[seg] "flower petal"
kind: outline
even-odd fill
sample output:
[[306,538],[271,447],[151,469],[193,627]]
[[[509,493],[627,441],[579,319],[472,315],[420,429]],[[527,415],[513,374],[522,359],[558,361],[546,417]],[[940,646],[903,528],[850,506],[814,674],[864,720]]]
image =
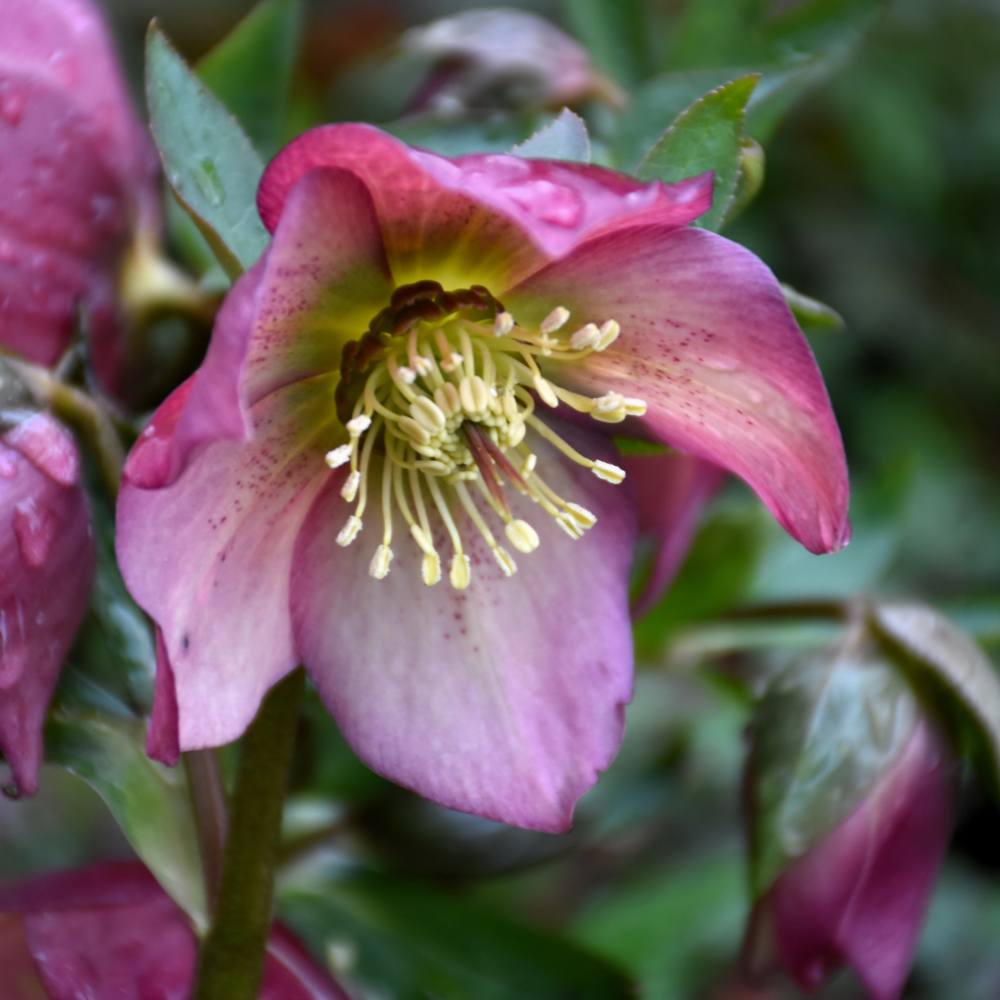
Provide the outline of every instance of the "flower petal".
[[724,470],[700,458],[682,453],[669,453],[660,455],[623,455],[622,462],[633,482],[637,495],[640,536],[647,535],[653,539],[655,550],[652,569],[633,603],[632,612],[635,617],[642,615],[655,604],[673,581],[688,551],[704,505],[719,487],[724,477]]
[[[444,805],[508,823],[555,832],[569,828],[574,802],[612,761],[622,736],[624,703],[630,699],[632,652],[625,593],[635,529],[633,500],[627,484],[611,487],[545,446],[539,448],[539,471],[558,492],[598,514],[597,524],[583,539],[572,541],[539,508],[518,497],[512,498],[514,513],[530,520],[542,542],[530,555],[518,555],[516,576],[506,580],[471,523],[462,532],[473,567],[470,588],[457,592],[447,582],[448,543],[439,538],[438,551],[446,557],[444,579],[430,588],[421,581],[419,551],[408,535],[392,540],[395,559],[387,579],[374,581],[367,571],[379,533],[374,523],[345,549],[334,541],[350,510],[338,495],[338,476],[315,501],[296,548],[292,586],[292,616],[297,646],[323,700],[354,750],[374,770]],[[565,428],[566,436],[597,457],[612,457],[601,438]]]
[[[162,629],[162,643],[173,674],[180,750],[219,745],[237,738],[252,719],[265,691],[297,664],[288,616],[288,580],[295,537],[313,499],[329,473],[322,457],[336,433],[332,428],[332,380],[317,379],[274,392],[253,409],[254,437],[250,442],[221,441],[199,450],[178,479],[168,486],[146,490],[126,474],[118,505],[118,556],[125,580],[134,597]],[[161,451],[164,441],[145,440],[139,447]],[[141,449],[128,465],[145,468]]]
[[286,197],[301,177],[320,166],[343,167],[356,173],[372,192],[394,276],[399,284],[432,277],[449,289],[479,283],[500,291],[576,245],[584,236],[623,217],[639,217],[683,226],[710,207],[711,178],[668,187],[658,182],[645,185],[601,168],[550,161],[534,161],[498,154],[451,159],[416,150],[369,125],[345,124],[319,127],[300,137],[278,154],[263,176],[257,202],[264,224],[274,232],[283,213]]
[[637,227],[592,240],[505,295],[505,303],[519,321],[538,322],[556,302],[570,309],[576,322],[618,320],[623,333],[607,350],[576,364],[546,363],[549,377],[592,396],[612,391],[646,400],[649,409],[641,424],[654,439],[711,461],[741,476],[754,488],[782,525],[812,552],[834,551],[846,543],[849,534],[847,469],[841,439],[818,367],[770,271],[749,250],[702,230]]
[[208,441],[246,438],[249,428],[249,406],[282,386],[339,369],[342,346],[363,333],[372,317],[388,304],[392,286],[370,195],[364,185],[348,170],[317,170],[302,179],[290,194],[276,236],[262,259],[237,281],[217,317],[209,349],[171,436],[171,452],[165,482],[174,480],[198,445]]

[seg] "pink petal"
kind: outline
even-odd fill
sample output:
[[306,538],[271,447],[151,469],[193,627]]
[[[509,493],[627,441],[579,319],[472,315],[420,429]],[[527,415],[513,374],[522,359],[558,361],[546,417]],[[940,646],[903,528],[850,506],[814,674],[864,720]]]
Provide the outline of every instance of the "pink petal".
[[574,324],[615,319],[621,324],[622,334],[606,351],[574,364],[548,361],[546,371],[555,381],[594,396],[613,391],[646,400],[649,408],[641,426],[656,440],[701,457],[741,476],[754,488],[782,525],[812,552],[834,551],[847,542],[848,475],[841,439],[818,367],[769,269],[751,253],[731,242],[702,230],[636,227],[592,240],[506,294],[504,301],[519,322],[537,323],[558,303],[572,310]]
[[633,605],[633,616],[641,616],[655,604],[673,581],[687,554],[703,507],[723,482],[724,471],[717,466],[691,455],[680,453],[669,453],[660,455],[625,455],[621,461],[633,482],[637,494],[640,536],[647,535],[654,539],[655,551],[652,569]]
[[236,282],[217,318],[208,352],[171,431],[171,452],[163,484],[173,481],[198,446],[211,441],[246,438],[249,427],[248,408],[265,395],[287,384],[338,370],[343,344],[363,334],[369,322],[388,302],[392,287],[370,196],[358,179],[345,170],[312,171],[290,194],[279,230],[264,257]]
[[[220,441],[200,449],[177,480],[164,488],[144,489],[126,475],[118,505],[118,557],[129,590],[162,630],[162,642],[173,676],[180,750],[219,745],[236,739],[253,717],[265,691],[297,664],[288,615],[288,580],[295,537],[315,495],[329,473],[322,456],[335,438],[331,380],[315,380],[274,392],[253,409],[254,430],[251,442]],[[155,727],[150,739],[168,746],[169,730]],[[163,710],[166,727],[170,706],[154,709],[154,719]],[[142,451],[129,462],[143,469]]]
[[399,284],[432,277],[449,289],[480,283],[498,292],[577,244],[585,235],[625,217],[655,219],[673,225],[684,225],[709,208],[712,184],[684,182],[679,186],[645,185],[601,168],[546,161],[529,161],[510,155],[471,156],[453,160],[416,150],[368,125],[348,124],[319,127],[300,137],[278,154],[263,176],[257,204],[265,225],[274,232],[290,191],[307,171],[326,166],[347,168],[358,175],[372,191],[393,274]]
[[180,757],[179,715],[175,680],[161,629],[156,627],[156,671],[153,709],[147,734],[146,752],[149,757],[171,766],[176,765]]
[[86,608],[95,560],[90,530],[88,505],[77,476],[79,464],[71,439],[50,417],[39,414],[5,434],[0,445],[0,747],[11,766],[17,787],[23,795],[35,792],[42,749],[42,725],[64,659]]
[[[377,582],[368,575],[368,564],[381,537],[380,516],[373,510],[361,535],[346,549],[334,541],[351,510],[339,497],[340,476],[332,476],[304,523],[296,549],[292,585],[292,619],[298,650],[323,699],[355,752],[377,772],[443,805],[509,823],[556,832],[569,828],[574,804],[612,761],[622,736],[624,703],[630,698],[632,655],[626,593],[634,533],[634,507],[628,484],[610,486],[540,444],[538,471],[559,493],[598,514],[597,524],[582,540],[571,541],[539,508],[515,496],[511,507],[537,529],[542,543],[532,555],[517,554],[518,573],[506,580],[473,526],[465,522],[463,533],[472,563],[472,583],[466,591],[453,590],[446,579],[451,548],[444,537],[436,540],[445,565],[442,581],[430,588],[421,581],[419,551],[399,522],[392,545],[395,556],[388,578]],[[600,437],[564,428],[567,437],[593,457],[613,458]]]

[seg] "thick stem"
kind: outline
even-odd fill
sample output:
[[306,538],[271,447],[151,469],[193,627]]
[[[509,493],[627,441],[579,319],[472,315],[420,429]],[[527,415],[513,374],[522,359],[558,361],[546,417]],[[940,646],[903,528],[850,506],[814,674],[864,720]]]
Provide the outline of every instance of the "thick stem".
[[275,862],[279,845],[282,810],[292,758],[299,709],[305,676],[300,667],[271,690],[244,736],[241,757],[231,804],[229,831],[213,925],[203,944],[192,1000],[256,1000],[260,987],[272,907]]
[[198,826],[199,842],[210,914],[214,914],[220,890],[228,827],[228,809],[216,750],[205,749],[186,752],[183,756]]

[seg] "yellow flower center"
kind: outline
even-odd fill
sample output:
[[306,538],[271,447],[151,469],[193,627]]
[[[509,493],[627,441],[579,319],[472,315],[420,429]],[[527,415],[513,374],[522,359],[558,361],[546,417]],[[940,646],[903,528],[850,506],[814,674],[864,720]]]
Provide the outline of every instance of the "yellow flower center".
[[336,539],[344,547],[358,536],[369,500],[369,477],[375,455],[382,455],[381,485],[382,539],[368,569],[373,577],[383,579],[390,570],[394,506],[400,512],[423,555],[422,578],[429,586],[439,582],[442,562],[434,544],[429,511],[436,511],[454,547],[448,576],[453,587],[463,590],[470,582],[471,566],[454,513],[463,509],[508,577],[517,570],[513,557],[497,541],[471,491],[475,490],[503,525],[507,540],[518,552],[531,553],[539,544],[538,534],[528,522],[513,516],[504,488],[512,487],[530,498],[570,536],[577,539],[597,521],[588,510],[559,496],[540,475],[528,432],[533,432],[606,482],[620,483],[626,473],[615,465],[582,456],[536,415],[536,397],[553,409],[561,402],[602,422],[616,422],[645,412],[645,402],[610,392],[596,399],[571,392],[544,378],[535,359],[539,356],[569,363],[606,348],[619,334],[618,322],[587,323],[568,334],[569,310],[556,306],[535,331],[524,328],[481,286],[450,292],[431,280],[397,288],[389,307],[376,316],[365,335],[346,346],[335,400],[350,440],[325,455],[331,469],[351,463],[341,494],[358,505]]

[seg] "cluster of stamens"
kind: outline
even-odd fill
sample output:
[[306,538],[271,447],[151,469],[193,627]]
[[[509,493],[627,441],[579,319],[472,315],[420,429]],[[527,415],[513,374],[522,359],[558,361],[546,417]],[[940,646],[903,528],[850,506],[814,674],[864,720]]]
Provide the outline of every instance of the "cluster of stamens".
[[588,323],[566,336],[569,311],[558,306],[536,330],[524,330],[482,286],[446,293],[437,282],[425,281],[396,289],[390,306],[374,319],[366,335],[346,347],[335,401],[349,440],[326,454],[331,469],[351,463],[341,496],[358,505],[336,538],[341,546],[349,545],[361,532],[374,458],[381,457],[381,508],[384,534],[368,569],[373,578],[385,578],[392,562],[393,507],[397,507],[423,554],[422,577],[428,586],[439,582],[442,562],[434,544],[430,511],[436,512],[453,546],[449,577],[454,588],[463,589],[470,583],[471,567],[454,514],[461,507],[483,538],[506,576],[517,569],[511,554],[498,543],[471,491],[475,491],[502,523],[507,540],[518,552],[529,553],[539,546],[539,535],[529,523],[513,516],[504,488],[508,483],[535,502],[571,537],[580,538],[597,520],[583,506],[564,500],[542,479],[526,436],[529,429],[605,481],[619,484],[626,473],[615,465],[582,456],[536,415],[536,397],[552,409],[562,402],[603,422],[616,422],[645,412],[645,403],[613,392],[594,399],[571,392],[544,378],[536,360],[539,356],[569,362],[606,349],[619,334],[618,322]]

